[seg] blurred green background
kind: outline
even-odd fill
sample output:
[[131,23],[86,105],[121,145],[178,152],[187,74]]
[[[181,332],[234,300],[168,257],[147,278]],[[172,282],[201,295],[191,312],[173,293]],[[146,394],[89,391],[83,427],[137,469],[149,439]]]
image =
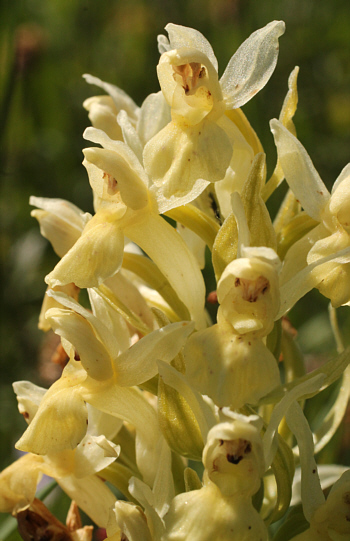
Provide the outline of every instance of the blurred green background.
[[[350,137],[350,0],[83,0],[3,0],[0,9],[0,84],[1,264],[2,270],[0,416],[0,467],[11,463],[14,440],[25,425],[17,411],[11,384],[14,380],[29,379],[40,385],[48,385],[54,373],[49,372],[45,358],[49,358],[53,345],[37,328],[37,320],[45,287],[43,278],[51,270],[57,259],[45,240],[40,237],[37,221],[30,217],[29,195],[68,199],[86,211],[92,211],[92,200],[85,170],[82,166],[83,130],[90,123],[82,106],[83,99],[103,92],[83,82],[82,73],[90,73],[123,89],[140,105],[148,94],[159,90],[156,69],[159,56],[155,39],[168,22],[194,27],[203,33],[212,44],[219,62],[220,75],[237,47],[254,31],[276,18],[286,21],[286,33],[280,40],[280,55],[276,70],[268,85],[243,108],[265,147],[270,172],[275,165],[276,154],[268,122],[278,116],[287,88],[288,77],[295,65],[299,65],[299,106],[295,121],[299,137],[308,150],[323,180],[330,187],[349,160]],[[324,359],[335,349],[327,317],[327,301],[313,291],[291,315],[292,322],[300,329],[299,340],[310,361]],[[349,317],[345,309],[340,310],[340,323],[349,343]],[[344,438],[349,446],[350,434],[342,432],[343,443],[337,443],[341,461],[349,460],[345,453]],[[282,187],[274,199],[282,197]]]

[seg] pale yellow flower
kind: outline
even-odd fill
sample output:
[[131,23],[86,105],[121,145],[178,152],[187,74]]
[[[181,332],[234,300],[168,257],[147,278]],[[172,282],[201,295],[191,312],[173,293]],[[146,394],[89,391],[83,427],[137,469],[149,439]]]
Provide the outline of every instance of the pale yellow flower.
[[350,302],[350,265],[349,261],[350,249],[350,163],[343,169],[333,186],[330,194],[317,172],[310,158],[302,144],[277,120],[272,120],[271,126],[275,139],[280,163],[287,181],[307,215],[321,223],[293,245],[287,253],[281,279],[283,284],[305,266],[319,263],[324,259],[329,258],[330,262],[316,267],[313,271],[314,287],[318,288],[322,294],[331,300],[333,306],[337,307]]
[[202,488],[178,495],[173,500],[168,513],[164,516],[165,531],[160,541],[184,541],[190,539],[194,541],[210,541],[215,538],[224,541],[254,541],[258,539],[264,541],[268,539],[267,529],[262,519],[252,505],[251,496],[259,489],[261,478],[264,472],[264,463],[262,457],[262,445],[258,429],[245,418],[227,411],[228,417],[226,421],[217,425],[210,430],[203,454],[203,463],[205,467]]
[[124,142],[110,140],[102,131],[90,127],[84,134],[93,141],[101,144],[104,148],[90,148],[85,150],[87,168],[91,185],[96,196],[96,213],[86,224],[80,236],[45,280],[50,287],[72,283],[81,288],[98,286],[106,280],[116,274],[121,267],[123,259],[125,236],[140,246],[154,262],[187,308],[199,327],[204,327],[206,323],[204,308],[205,288],[203,278],[195,258],[175,229],[159,215],[154,197],[148,190],[148,178],[136,156]]
[[284,22],[274,21],[251,35],[242,45],[232,57],[219,82],[217,61],[209,43],[200,32],[190,28],[172,24],[166,26],[169,36],[169,40],[162,35],[159,39],[161,56],[158,68],[158,75],[162,91],[167,102],[171,108],[172,121],[146,144],[143,155],[144,166],[152,181],[151,190],[157,193],[158,200],[162,200],[162,207],[168,209],[176,206],[179,199],[184,204],[196,198],[210,182],[215,182],[223,179],[230,164],[236,139],[239,146],[247,147],[247,143],[235,124],[223,113],[232,109],[238,108],[251,99],[268,81],[276,65],[278,53],[278,37],[284,33]]
[[[105,528],[108,519],[109,509],[114,503],[115,497],[105,483],[95,474],[115,461],[119,454],[120,448],[107,439],[115,436],[122,424],[119,420],[104,414],[99,413],[90,406],[85,407],[85,428],[89,424],[87,433],[81,440],[75,449],[62,449],[57,446],[57,452],[53,448],[46,454],[39,454],[28,453],[24,455],[0,473],[0,511],[16,514],[25,509],[33,502],[37,485],[43,474],[53,477],[61,487],[96,524]],[[45,390],[26,382],[16,382],[14,386],[19,404],[19,410],[25,417],[30,427],[41,404],[47,407],[46,394]],[[61,430],[70,425],[70,416],[77,413],[76,409],[70,410],[70,405],[61,394],[66,412],[66,418],[62,420]],[[44,423],[40,429],[48,431],[47,438],[55,438],[54,430],[49,431],[49,425]],[[55,409],[51,409],[48,413],[52,421],[53,427],[57,427],[53,413]]]

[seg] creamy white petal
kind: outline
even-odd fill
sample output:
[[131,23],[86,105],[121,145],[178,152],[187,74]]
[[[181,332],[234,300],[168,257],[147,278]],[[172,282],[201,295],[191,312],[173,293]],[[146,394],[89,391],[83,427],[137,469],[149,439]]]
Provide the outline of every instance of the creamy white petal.
[[30,199],[30,204],[39,207],[40,210],[32,210],[31,215],[37,219],[40,225],[41,234],[50,241],[56,253],[62,258],[80,237],[86,223],[92,216],[88,213],[84,213],[74,205],[65,200],[55,199],[38,198],[32,196]]
[[83,106],[85,109],[89,111],[89,118],[92,124],[95,128],[103,130],[112,140],[122,140],[123,136],[122,131],[117,121],[117,115],[118,111],[114,104],[113,99],[109,96],[94,96],[84,101]]
[[277,62],[278,52],[278,38],[284,33],[285,25],[283,21],[273,21],[263,28],[256,31],[242,44],[230,60],[220,81],[227,108],[237,108],[242,106],[248,101],[260,90],[266,85],[274,70]]
[[122,263],[124,243],[124,236],[120,228],[118,211],[116,214],[110,212],[100,209],[86,226],[81,236],[75,244],[56,266],[52,272],[46,276],[45,280],[51,287],[73,283],[80,288],[93,287],[98,285],[118,271]]
[[292,135],[288,129],[274,118],[270,123],[272,133],[273,133],[278,152],[278,156],[286,179],[295,196],[307,213],[313,218],[318,221],[322,221],[322,214],[329,199],[330,195],[326,187],[317,172],[310,158],[302,144]]
[[110,508],[115,504],[116,497],[104,481],[96,476],[91,476],[79,479],[73,476],[67,476],[57,480],[58,483],[71,499],[75,501],[80,508],[100,527],[105,528],[108,522]]
[[87,403],[88,417],[89,423],[88,427],[87,434],[94,436],[98,436],[102,434],[108,439],[111,440],[114,438],[121,428],[123,424],[122,420],[101,411],[95,408],[91,405]]
[[152,485],[157,471],[158,458],[156,452],[157,443],[160,436],[157,417],[157,413],[146,399],[142,392],[135,388],[122,387],[118,385],[116,379],[103,382],[99,382],[90,378],[80,388],[81,394],[87,402],[104,412],[122,419],[131,424],[136,428],[136,458],[138,467],[146,482]]
[[128,145],[135,154],[140,162],[142,162],[142,153],[143,147],[140,140],[138,133],[135,128],[130,121],[126,111],[123,110],[118,113],[117,120],[118,124],[121,126],[123,137],[124,142]]
[[171,121],[171,117],[170,108],[168,104],[165,100],[162,92],[160,91],[157,93],[150,94],[144,101],[141,107],[140,113],[137,125],[137,129],[142,145],[145,146],[145,144]]
[[111,541],[119,541],[123,536],[130,541],[152,541],[153,539],[147,523],[147,519],[141,508],[131,503],[118,500],[115,505],[110,515],[109,521],[106,529],[107,533],[107,539]]
[[41,455],[58,452],[67,449],[74,449],[86,434],[88,417],[86,405],[76,385],[87,377],[84,370],[78,370],[69,363],[64,370],[60,379],[55,382],[45,394],[32,421],[16,445],[18,449]]
[[83,317],[91,327],[92,331],[104,345],[106,349],[112,357],[116,356],[120,350],[118,343],[117,337],[108,327],[108,318],[104,312],[100,312],[100,318],[90,311],[82,306],[75,300],[61,292],[49,290],[48,295],[53,298],[63,306],[75,312]]
[[[169,124],[147,143],[144,150],[144,162],[145,168],[155,186],[154,191],[158,200],[158,191],[161,199],[173,200],[179,199],[177,204],[168,205],[168,209],[181,205],[194,199],[208,186],[209,182],[213,182],[223,179],[231,160],[233,150],[229,139],[224,130],[214,123],[207,120],[202,124],[184,129],[174,121]],[[187,195],[191,193],[191,199],[187,200]]]
[[37,485],[41,477],[42,468],[44,459],[40,456],[29,454],[25,454],[6,468],[0,474],[0,513],[16,513],[27,508],[34,499]]
[[218,67],[218,63],[210,43],[199,31],[191,28],[171,23],[168,23],[165,28],[169,35],[170,45],[171,49],[177,49],[185,47],[188,48],[197,49],[207,56],[217,71]]
[[79,444],[76,449],[74,456],[74,473],[77,478],[83,478],[98,472],[108,466],[116,460],[120,453],[120,446],[115,444],[107,439],[104,435],[92,436],[91,434],[87,434]]
[[186,367],[186,376],[190,384],[201,393],[209,396],[218,407],[230,406],[234,409],[240,408],[246,403],[255,403],[280,383],[280,378],[276,359],[263,343],[261,339],[252,337],[250,335],[242,336],[236,333],[231,325],[224,320],[219,323],[207,329],[196,332],[187,341],[184,351]]
[[75,349],[75,357],[79,360],[89,376],[98,380],[105,380],[113,376],[113,372],[112,365],[110,356],[103,343],[97,338],[88,322],[80,315],[70,310],[50,309],[46,315],[55,333],[62,337],[73,345]]
[[332,188],[332,194],[335,192],[344,180],[347,180],[350,175],[350,163],[344,167],[334,184]]
[[[276,320],[286,314],[296,303],[302,297],[313,288],[318,286],[322,278],[320,274],[322,270],[327,269],[327,264],[332,263],[344,265],[350,262],[350,247],[347,248],[323,258],[317,260],[306,267],[288,281],[283,284],[280,289],[281,299],[281,304],[280,309],[276,317]],[[350,272],[348,268],[346,272]]]
[[194,331],[194,323],[182,322],[168,325],[145,336],[137,342],[129,349],[117,357],[114,361],[114,366],[116,371],[118,384],[124,386],[138,385],[150,379],[158,373],[157,360],[161,360],[169,363],[173,360],[184,344],[187,338]]
[[27,423],[30,424],[39,407],[40,404],[47,390],[32,383],[28,381],[19,381],[13,383],[13,389],[16,394],[18,403],[18,407],[19,411],[24,417]]
[[98,86],[107,92],[112,98],[118,111],[123,110],[127,112],[130,117],[136,119],[138,115],[139,108],[132,99],[122,90],[116,86],[109,83],[104,82],[98,78],[94,76],[88,74],[84,74],[83,76],[87,83]]

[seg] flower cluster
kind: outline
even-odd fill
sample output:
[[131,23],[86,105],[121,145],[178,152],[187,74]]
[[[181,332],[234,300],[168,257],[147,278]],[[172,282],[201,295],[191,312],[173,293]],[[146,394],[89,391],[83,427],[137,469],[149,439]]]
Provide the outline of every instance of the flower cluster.
[[[344,416],[350,392],[349,351],[343,350],[336,324],[335,308],[350,303],[350,164],[344,168],[329,194],[296,134],[293,118],[297,107],[297,67],[290,76],[289,88],[278,120],[270,121],[279,157],[273,175],[267,180],[263,146],[240,108],[266,85],[277,64],[279,37],[284,33],[284,23],[276,20],[251,35],[233,55],[222,76],[218,77],[218,62],[208,41],[196,30],[169,23],[166,36],[158,36],[160,58],[157,70],[161,90],[147,97],[140,108],[120,89],[88,74],[84,79],[106,92],[84,101],[92,126],[87,128],[83,137],[97,146],[84,149],[84,163],[93,193],[94,214],[85,213],[66,200],[31,197],[32,214],[61,260],[45,279],[48,286],[39,319],[39,328],[58,334],[66,361],[60,378],[47,390],[25,381],[14,383],[19,409],[29,425],[15,446],[25,454],[0,474],[0,511],[15,515],[23,538],[91,540],[92,527],[81,527],[76,505],[85,512],[94,524],[105,529],[110,541],[251,541],[274,539],[315,540],[349,539],[350,533],[350,479],[348,469],[334,482],[345,469],[317,467],[314,456],[332,437]],[[330,300],[332,323],[337,337],[339,355],[307,375],[286,314],[313,287]],[[74,502],[65,527],[34,497],[42,473],[52,477]],[[337,381],[342,382],[319,427],[313,434],[303,411],[304,402]],[[217,285],[207,300],[218,307],[215,323],[205,308],[206,288],[201,270],[205,265],[205,254],[210,254]],[[290,188],[273,223],[265,204],[268,198],[285,178]],[[326,500],[322,488],[334,484]],[[288,515],[291,503],[300,506]]]

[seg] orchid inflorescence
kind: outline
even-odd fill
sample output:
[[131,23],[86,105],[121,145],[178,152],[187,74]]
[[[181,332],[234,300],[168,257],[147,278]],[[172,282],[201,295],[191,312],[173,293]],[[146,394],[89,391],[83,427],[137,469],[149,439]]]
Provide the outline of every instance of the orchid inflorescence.
[[[342,170],[330,194],[297,137],[293,119],[297,105],[297,67],[293,70],[279,119],[270,121],[278,156],[273,175],[267,180],[265,155],[258,137],[240,108],[265,86],[276,67],[279,37],[284,33],[284,22],[274,21],[254,33],[237,49],[219,80],[217,60],[209,42],[195,29],[169,23],[158,41],[161,56],[157,68],[161,91],[148,96],[139,108],[125,92],[88,74],[85,80],[106,92],[84,102],[92,124],[84,133],[84,138],[97,145],[84,149],[84,163],[93,193],[94,216],[62,199],[30,198],[43,236],[50,241],[60,260],[45,280],[48,285],[39,319],[39,328],[58,334],[67,359],[60,378],[46,390],[24,380],[13,384],[20,410],[29,425],[15,447],[25,453],[0,474],[0,511],[15,515],[23,539],[91,540],[92,526],[81,526],[77,506],[113,541],[299,540],[344,540],[350,537],[350,470],[339,466],[317,466],[315,455],[329,442],[344,418],[350,392],[349,351],[344,350],[336,320],[336,308],[350,303],[350,164]],[[313,287],[328,299],[339,354],[312,372],[306,373],[303,359],[295,344],[292,327],[285,314]],[[66,525],[61,524],[34,495],[42,474],[52,477],[73,501]],[[318,427],[312,432],[303,410],[306,401],[336,382],[340,383]],[[201,270],[205,265],[205,254],[215,273],[216,287],[207,300],[218,307],[215,323],[205,308],[206,287]],[[284,178],[290,186],[273,223],[265,203]],[[326,499],[322,490],[333,485]]]

